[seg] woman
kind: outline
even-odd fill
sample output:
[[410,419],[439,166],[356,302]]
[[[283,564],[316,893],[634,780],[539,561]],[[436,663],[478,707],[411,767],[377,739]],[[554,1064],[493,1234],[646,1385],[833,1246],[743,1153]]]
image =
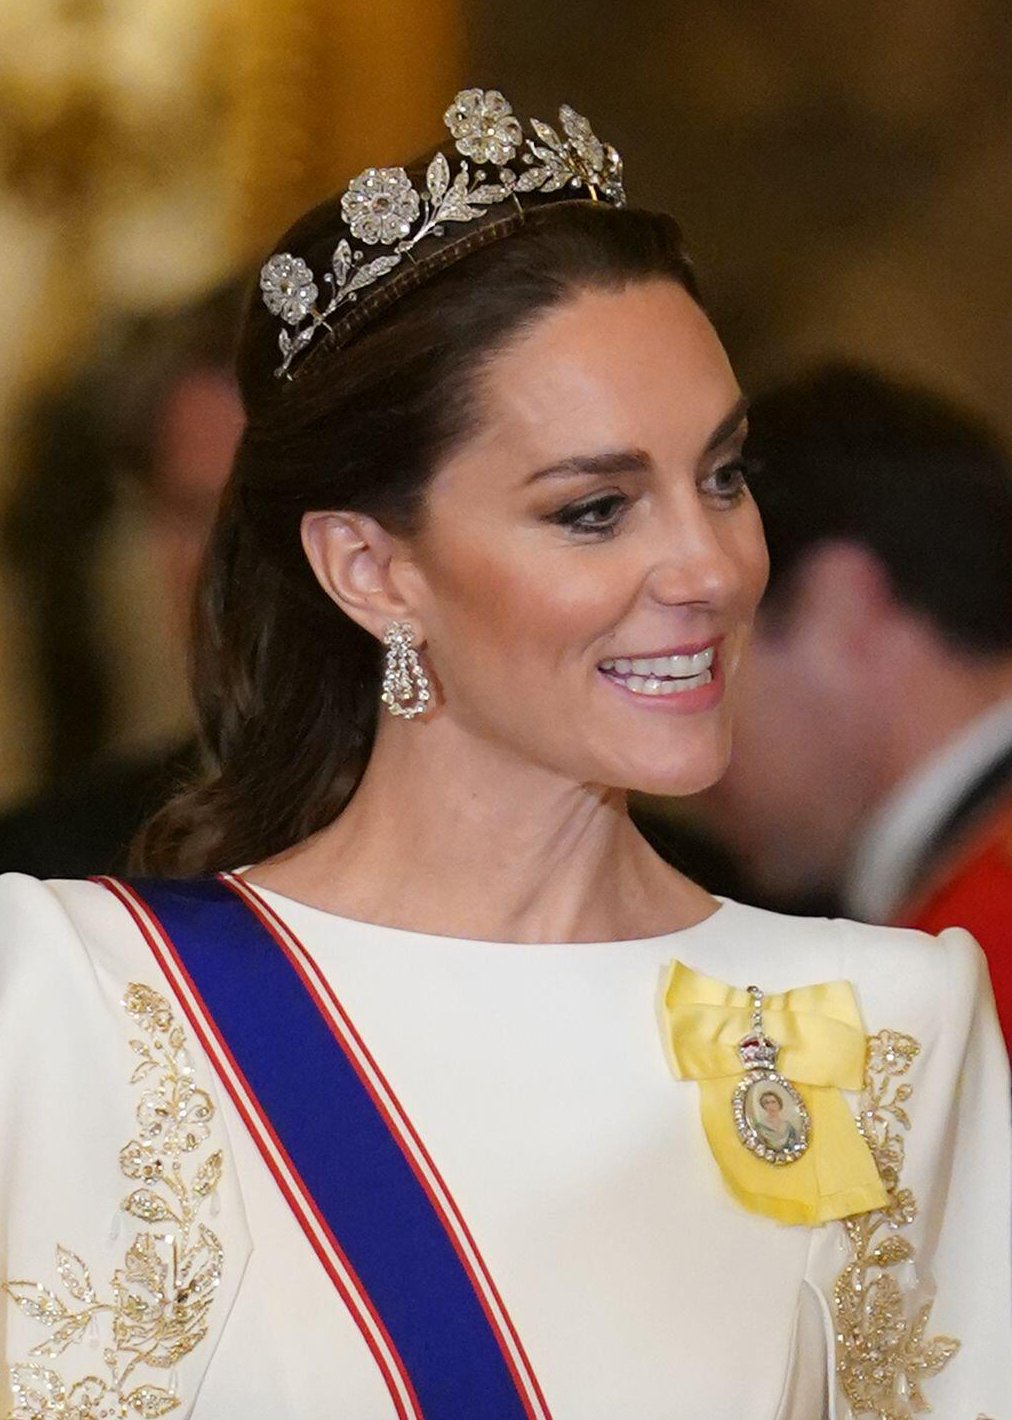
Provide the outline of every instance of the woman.
[[[147,868],[184,881],[42,885],[10,878],[3,889],[3,1140],[8,1331],[14,1414],[371,1417],[793,1417],[914,1414],[924,1396],[941,1415],[998,1414],[1009,1402],[1008,1087],[985,974],[971,940],[782,918],[716,900],[661,862],[629,823],[626,790],[692,794],[725,768],[736,672],[767,570],[761,528],[743,478],[744,404],[669,217],[624,208],[619,159],[571,109],[526,135],[500,94],[467,90],[446,111],[452,142],[426,166],[368,171],[296,225],[264,268],[238,356],[248,424],[209,557],[196,694],[214,771],[155,820],[143,844]],[[791,1103],[799,1126],[783,1149],[761,1141],[748,1105],[767,1080]]]

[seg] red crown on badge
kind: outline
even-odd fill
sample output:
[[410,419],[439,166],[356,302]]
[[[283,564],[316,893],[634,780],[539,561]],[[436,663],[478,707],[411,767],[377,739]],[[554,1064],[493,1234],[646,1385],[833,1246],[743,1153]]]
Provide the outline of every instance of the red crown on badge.
[[779,1045],[761,1032],[752,1032],[739,1042],[738,1051],[743,1064],[746,1070],[771,1070],[775,1068]]

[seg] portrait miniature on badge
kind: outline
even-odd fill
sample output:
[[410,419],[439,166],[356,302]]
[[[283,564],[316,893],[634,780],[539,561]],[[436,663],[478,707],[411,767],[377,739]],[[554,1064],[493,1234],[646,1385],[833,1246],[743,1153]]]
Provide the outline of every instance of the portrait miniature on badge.
[[794,1091],[767,1077],[762,1077],[749,1083],[744,1093],[742,1112],[745,1127],[757,1142],[776,1152],[789,1152],[793,1158],[798,1152],[807,1131],[803,1108]]
[[739,1054],[747,1072],[735,1087],[732,1100],[735,1127],[742,1144],[760,1158],[772,1164],[787,1164],[795,1161],[806,1151],[809,1143],[810,1121],[807,1109],[797,1089],[775,1068],[779,1045],[764,1034],[762,1023],[763,992],[752,985],[749,989],[753,1005],[752,1030],[738,1043]]

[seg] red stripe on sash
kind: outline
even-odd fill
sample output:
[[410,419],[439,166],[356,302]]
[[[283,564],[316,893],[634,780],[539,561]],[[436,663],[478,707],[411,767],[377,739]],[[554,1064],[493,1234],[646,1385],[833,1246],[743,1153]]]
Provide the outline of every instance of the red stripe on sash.
[[474,1288],[515,1383],[529,1420],[552,1420],[547,1402],[515,1327],[486,1264],[454,1198],[401,1103],[338,998],[308,950],[251,884],[232,874],[220,874],[220,879],[243,899],[291,962],[388,1126],[439,1217]]
[[[399,1420],[424,1420],[420,1404],[400,1355],[360,1281],[262,1110],[166,932],[140,897],[125,882],[104,876],[96,878],[123,903],[135,922],[176,995],[192,1027],[319,1260],[347,1306],[383,1376]],[[280,946],[291,956],[272,928],[265,922]],[[222,878],[234,888],[235,879]]]

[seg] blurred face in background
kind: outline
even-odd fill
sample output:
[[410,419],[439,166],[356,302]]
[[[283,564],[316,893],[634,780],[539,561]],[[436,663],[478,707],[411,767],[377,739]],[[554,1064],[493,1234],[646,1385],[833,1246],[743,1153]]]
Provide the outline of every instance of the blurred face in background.
[[742,395],[711,324],[690,296],[674,282],[662,279],[579,293],[543,316],[490,363],[483,381],[480,431],[436,473],[428,495],[426,521],[410,552],[422,585],[415,604],[440,690],[440,711],[465,733],[580,783],[686,795],[714,781],[728,761],[734,681],[768,566],[760,522],[744,479],[742,454],[745,426]]
[[243,413],[236,384],[228,372],[204,367],[186,372],[172,388],[161,412],[149,487],[156,549],[174,627],[181,640],[185,640],[201,560],[242,429]]
[[836,890],[846,872],[863,821],[877,794],[883,719],[891,714],[888,666],[877,652],[877,615],[867,589],[867,563],[861,554],[842,546],[817,551],[775,612],[761,608],[742,668],[731,761],[723,779],[693,803],[705,827],[737,857],[757,887],[772,897],[787,899]]

